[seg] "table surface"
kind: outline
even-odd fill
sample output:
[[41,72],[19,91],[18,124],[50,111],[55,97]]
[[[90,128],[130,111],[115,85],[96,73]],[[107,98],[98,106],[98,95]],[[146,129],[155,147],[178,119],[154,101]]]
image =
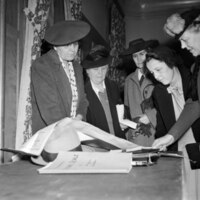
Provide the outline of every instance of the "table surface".
[[130,173],[126,174],[65,174],[53,175],[55,174],[42,175],[38,174],[37,169],[41,167],[26,161],[18,161],[18,162],[0,165],[0,200],[52,200],[60,199],[71,200],[115,200],[121,199],[126,200],[182,200],[182,162],[181,158],[175,158],[161,157],[155,165],[143,167],[133,167]]

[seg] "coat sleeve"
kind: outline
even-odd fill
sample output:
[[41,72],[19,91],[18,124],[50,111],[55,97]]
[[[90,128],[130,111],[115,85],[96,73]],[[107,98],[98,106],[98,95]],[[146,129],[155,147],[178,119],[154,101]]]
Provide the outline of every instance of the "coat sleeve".
[[145,110],[145,112],[149,120],[154,128],[156,128],[157,122],[157,116],[156,118],[157,112],[155,108],[152,108],[150,109]]
[[200,116],[200,102],[198,101],[193,101],[190,99],[188,99],[182,112],[178,120],[177,121],[169,131],[168,134],[172,135],[174,137],[175,141],[179,139],[191,126]]
[[155,138],[158,138],[164,136],[167,132],[167,131],[164,124],[163,120],[161,116],[160,110],[157,102],[156,96],[153,91],[152,95],[152,99],[154,104],[154,106],[156,110],[156,129]]

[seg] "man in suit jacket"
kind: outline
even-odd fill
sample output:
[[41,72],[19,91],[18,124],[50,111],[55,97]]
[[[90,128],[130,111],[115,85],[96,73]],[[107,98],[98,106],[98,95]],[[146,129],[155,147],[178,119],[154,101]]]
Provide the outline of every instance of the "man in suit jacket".
[[88,34],[90,28],[87,23],[80,21],[64,21],[56,24],[49,28],[46,32],[44,39],[53,46],[53,49],[37,59],[32,65],[31,70],[31,79],[32,113],[32,127],[33,133],[40,129],[65,117],[70,117],[81,120],[86,118],[85,117],[88,104],[84,90],[82,68],[75,59],[79,46],[78,41]]

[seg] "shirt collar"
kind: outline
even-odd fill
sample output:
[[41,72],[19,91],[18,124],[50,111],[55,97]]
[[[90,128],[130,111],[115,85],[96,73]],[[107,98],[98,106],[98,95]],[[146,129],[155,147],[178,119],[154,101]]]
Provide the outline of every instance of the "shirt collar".
[[138,80],[140,80],[143,75],[144,77],[144,75],[139,69],[138,72]]
[[[99,91],[100,92],[99,88],[97,88],[95,84],[90,80],[91,84],[92,87],[96,94],[98,95]],[[105,86],[105,82],[103,80],[103,89],[107,88]]]

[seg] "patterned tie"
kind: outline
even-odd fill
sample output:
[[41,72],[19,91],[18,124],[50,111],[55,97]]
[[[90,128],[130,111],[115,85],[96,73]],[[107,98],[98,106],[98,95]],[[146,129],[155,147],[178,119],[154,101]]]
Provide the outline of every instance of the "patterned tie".
[[71,86],[72,96],[71,109],[70,113],[70,117],[74,118],[76,115],[77,106],[78,102],[78,95],[76,81],[74,70],[72,63],[73,62],[67,62],[68,70],[66,66],[63,61],[62,64],[67,76],[68,76],[70,85]]
[[78,93],[77,88],[75,75],[73,65],[71,61],[67,62],[68,63],[64,62],[64,61],[59,55],[58,53],[59,58],[61,63],[62,63],[63,68],[69,80],[70,86],[71,86],[72,96],[71,109],[70,113],[70,117],[74,118],[76,115],[78,100]]
[[72,63],[73,62],[68,62],[69,75],[69,79],[72,91],[72,96],[71,111],[70,115],[71,117],[75,117],[76,115],[77,106],[78,100],[78,95],[76,81],[74,70]]

